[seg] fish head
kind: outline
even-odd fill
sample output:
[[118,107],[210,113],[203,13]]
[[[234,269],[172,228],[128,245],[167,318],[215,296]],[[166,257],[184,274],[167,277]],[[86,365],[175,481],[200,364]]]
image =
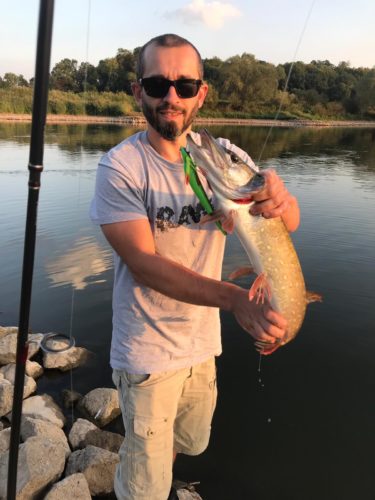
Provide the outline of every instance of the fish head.
[[232,151],[225,148],[216,141],[207,130],[200,131],[201,145],[196,143],[190,134],[187,137],[187,149],[197,167],[207,179],[214,193],[224,198],[234,201],[251,199],[252,195],[260,191],[264,188],[265,180],[252,166],[244,161]]

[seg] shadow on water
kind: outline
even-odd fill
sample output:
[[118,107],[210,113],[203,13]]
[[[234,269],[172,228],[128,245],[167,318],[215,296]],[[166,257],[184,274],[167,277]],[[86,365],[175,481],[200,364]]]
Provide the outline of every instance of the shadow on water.
[[[301,204],[302,226],[293,236],[308,288],[323,294],[324,303],[310,305],[301,332],[293,342],[261,361],[261,377],[264,388],[259,382],[258,359],[249,336],[242,331],[229,313],[222,313],[223,353],[217,361],[219,396],[209,449],[199,457],[178,457],[174,474],[181,480],[202,482],[198,488],[205,500],[371,500],[375,498],[374,458],[375,376],[374,362],[375,284],[375,143],[373,131],[364,129],[274,129],[261,161],[262,166],[274,165]],[[94,387],[112,387],[109,355],[111,331],[112,255],[100,231],[88,220],[88,209],[94,187],[96,165],[103,152],[133,133],[133,129],[118,125],[47,125],[45,160],[40,199],[35,269],[30,323],[33,331],[69,333],[70,327],[77,342],[94,353],[88,363],[72,371],[73,389],[85,394]],[[30,124],[0,124],[0,193],[3,215],[0,219],[1,255],[0,324],[17,325],[27,186],[27,167]],[[269,129],[221,126],[210,128],[213,135],[227,137],[257,158]],[[71,375],[48,371],[38,382],[38,392],[50,394],[61,404],[61,389],[70,388]],[[227,243],[223,273],[224,280],[234,268],[246,264],[246,257],[235,237],[230,237]],[[109,428],[118,432],[123,428],[118,418]],[[237,284],[248,288],[250,281],[243,277]]]

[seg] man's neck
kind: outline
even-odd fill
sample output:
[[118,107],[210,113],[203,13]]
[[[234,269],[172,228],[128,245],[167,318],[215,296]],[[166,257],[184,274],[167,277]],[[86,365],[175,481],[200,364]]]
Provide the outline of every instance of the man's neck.
[[148,139],[152,147],[164,158],[169,161],[173,162],[177,162],[181,161],[180,147],[186,147],[186,137],[188,130],[174,140],[173,141],[167,140],[162,137],[152,128],[148,127],[147,133]]

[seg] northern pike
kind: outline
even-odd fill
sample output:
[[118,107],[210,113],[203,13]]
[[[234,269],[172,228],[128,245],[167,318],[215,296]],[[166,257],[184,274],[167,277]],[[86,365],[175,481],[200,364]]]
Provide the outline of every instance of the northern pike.
[[[253,202],[252,196],[263,188],[265,180],[258,172],[254,166],[246,163],[234,153],[221,146],[205,129],[200,132],[201,145],[197,144],[190,134],[187,138],[187,150],[195,168],[205,176],[214,195],[215,205],[226,217],[232,220],[234,232],[239,239],[250,261],[250,268],[257,276],[249,292],[249,299],[268,300],[272,308],[283,315],[287,321],[287,330],[283,339],[275,344],[256,342],[257,349],[263,354],[270,354],[280,346],[290,342],[297,335],[304,319],[307,303],[320,300],[321,296],[306,291],[301,265],[289,234],[281,217],[267,219],[260,215],[252,216],[249,211]],[[186,153],[183,160],[189,161]],[[242,275],[240,271],[232,276]]]

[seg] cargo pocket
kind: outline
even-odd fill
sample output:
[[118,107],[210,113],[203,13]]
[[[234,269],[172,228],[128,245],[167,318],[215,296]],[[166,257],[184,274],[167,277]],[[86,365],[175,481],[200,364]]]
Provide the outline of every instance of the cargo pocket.
[[131,386],[139,385],[145,382],[150,378],[150,374],[133,374],[126,372],[122,372],[124,373],[124,377],[127,383]]
[[141,417],[136,415],[133,422],[134,426],[134,433],[136,438],[136,442],[140,448],[135,450],[140,452],[133,457],[136,457],[135,464],[136,476],[142,479],[146,484],[153,485],[159,484],[169,478],[172,470],[172,437],[173,429],[170,429],[167,418],[153,418]]
[[144,439],[156,439],[162,435],[166,432],[167,428],[168,418],[158,418],[158,419],[136,416],[134,418],[134,433],[138,436]]

